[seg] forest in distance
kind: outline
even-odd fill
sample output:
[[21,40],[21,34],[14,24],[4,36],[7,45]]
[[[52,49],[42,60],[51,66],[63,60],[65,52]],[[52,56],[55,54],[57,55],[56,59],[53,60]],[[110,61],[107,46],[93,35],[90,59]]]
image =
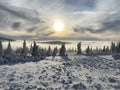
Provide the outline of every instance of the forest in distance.
[[115,59],[119,59],[120,57],[119,52],[120,54],[120,42],[111,42],[110,48],[109,46],[105,46],[101,48],[96,47],[96,48],[93,49],[93,48],[89,46],[84,50],[82,50],[82,42],[80,42],[76,45],[77,49],[71,48],[73,49],[68,49],[67,51],[65,42],[63,42],[62,41],[61,46],[59,49],[56,45],[56,47],[52,49],[50,45],[48,48],[42,48],[41,46],[37,45],[36,41],[33,42],[33,45],[32,43],[30,47],[31,48],[27,47],[27,43],[25,39],[23,42],[23,46],[21,47],[16,48],[18,49],[13,50],[11,44],[10,40],[8,43],[8,45],[6,49],[3,49],[3,45],[1,40],[0,43],[0,64],[15,63],[24,62],[35,61],[35,62],[40,60],[44,60],[47,57],[52,56],[54,60],[55,55],[56,56],[67,57],[69,56],[69,53],[73,53],[73,55],[83,55],[87,56],[96,55],[112,55]]

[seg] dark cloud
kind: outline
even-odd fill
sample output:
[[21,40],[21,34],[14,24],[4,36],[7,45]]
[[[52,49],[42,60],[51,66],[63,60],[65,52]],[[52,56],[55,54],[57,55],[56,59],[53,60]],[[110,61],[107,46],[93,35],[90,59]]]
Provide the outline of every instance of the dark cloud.
[[81,27],[77,26],[73,28],[74,32],[79,33],[77,32],[83,33],[90,32],[94,32],[94,30],[89,27]]
[[84,33],[88,32],[93,33],[103,33],[107,31],[112,32],[119,33],[120,31],[120,20],[115,20],[113,21],[105,21],[100,23],[101,27],[98,29],[92,29],[95,27],[90,26],[92,27],[88,26],[90,27],[80,27],[78,26],[73,28],[74,32],[79,32]]
[[120,31],[120,20],[113,20],[115,21],[106,22],[102,23],[102,29],[98,31],[100,32],[107,31],[105,30],[110,30],[114,32],[116,32]]
[[38,28],[36,27],[31,27],[33,28],[29,28],[27,31],[31,33],[32,32],[36,30]]
[[96,4],[96,0],[64,0],[65,2],[66,7],[68,10],[75,11],[79,10],[83,11],[84,10],[90,10],[94,8]]
[[42,36],[48,36],[54,33],[55,32],[48,32],[50,33],[46,33]]
[[20,22],[16,22],[12,24],[12,28],[14,29],[18,29],[20,27],[21,23]]

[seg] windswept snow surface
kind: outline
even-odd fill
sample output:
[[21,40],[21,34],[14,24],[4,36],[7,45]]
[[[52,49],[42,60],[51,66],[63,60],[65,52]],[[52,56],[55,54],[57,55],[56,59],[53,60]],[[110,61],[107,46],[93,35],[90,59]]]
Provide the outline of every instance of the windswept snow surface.
[[44,60],[42,60],[38,62],[30,62],[22,64],[8,65],[1,65],[0,68],[0,90],[120,90],[120,60],[115,60],[110,56],[82,56],[84,55],[78,56],[71,56],[73,55],[66,57],[60,57],[58,56],[54,58],[54,60],[53,61],[52,57],[48,57]]

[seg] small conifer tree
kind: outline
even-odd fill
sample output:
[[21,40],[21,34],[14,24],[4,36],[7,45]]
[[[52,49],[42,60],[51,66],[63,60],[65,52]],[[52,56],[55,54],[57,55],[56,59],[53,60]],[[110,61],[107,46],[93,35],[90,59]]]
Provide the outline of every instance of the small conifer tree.
[[60,49],[59,55],[61,56],[65,56],[66,54],[66,52],[65,43],[62,43],[62,45]]

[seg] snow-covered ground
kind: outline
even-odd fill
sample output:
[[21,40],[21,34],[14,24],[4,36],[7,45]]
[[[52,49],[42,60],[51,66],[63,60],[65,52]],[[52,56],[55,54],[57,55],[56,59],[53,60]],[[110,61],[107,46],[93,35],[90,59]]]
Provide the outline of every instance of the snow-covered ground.
[[84,55],[76,56],[71,56],[73,55],[66,57],[60,57],[58,56],[53,59],[51,58],[53,57],[48,57],[44,60],[42,60],[38,62],[30,62],[22,64],[6,65],[1,65],[0,68],[0,90],[120,90],[120,60],[115,60],[111,57],[113,56],[82,56]]

